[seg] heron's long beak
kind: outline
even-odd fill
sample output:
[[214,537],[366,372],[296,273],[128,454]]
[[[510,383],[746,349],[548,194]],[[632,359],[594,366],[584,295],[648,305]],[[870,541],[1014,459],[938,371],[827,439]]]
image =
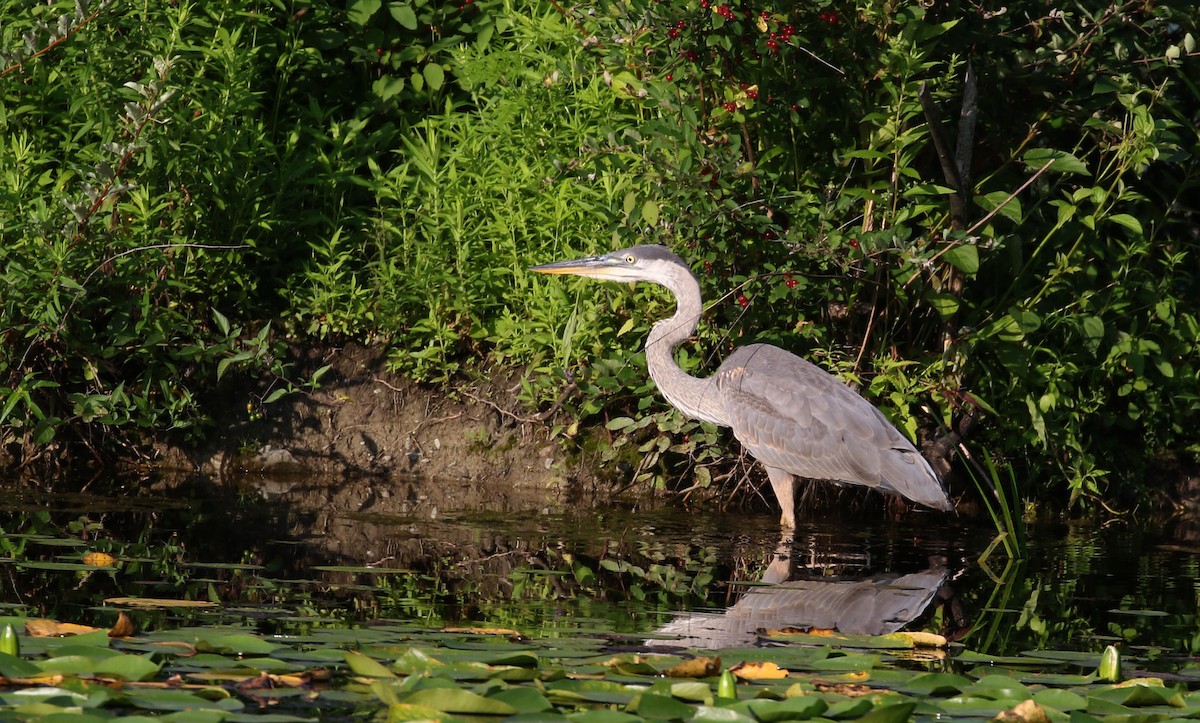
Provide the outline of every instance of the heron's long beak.
[[530,267],[530,271],[547,274],[582,276],[601,279],[620,279],[612,273],[614,267],[612,262],[607,256],[595,256],[584,258],[554,262]]

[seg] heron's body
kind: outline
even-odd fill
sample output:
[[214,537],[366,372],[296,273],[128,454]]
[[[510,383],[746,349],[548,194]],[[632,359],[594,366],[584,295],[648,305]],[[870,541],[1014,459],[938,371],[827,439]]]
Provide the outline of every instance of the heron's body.
[[626,281],[651,281],[668,287],[678,300],[676,314],[653,325],[645,351],[650,375],[667,400],[689,416],[731,428],[735,436],[765,468],[782,509],[781,524],[793,528],[796,477],[863,485],[899,496],[942,511],[952,507],[940,480],[914,446],[871,404],[826,371],[781,348],[757,343],[737,349],[710,378],[696,378],[684,372],[674,360],[673,350],[693,333],[703,310],[698,282],[682,259],[661,246],[639,246],[606,255],[533,267],[535,271]]

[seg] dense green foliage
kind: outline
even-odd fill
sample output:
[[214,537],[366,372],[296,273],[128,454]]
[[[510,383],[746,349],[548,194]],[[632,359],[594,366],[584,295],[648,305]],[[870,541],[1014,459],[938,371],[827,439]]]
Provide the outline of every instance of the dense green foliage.
[[[1013,462],[1058,500],[1136,500],[1148,460],[1200,451],[1196,247],[1200,88],[1195,9],[1184,1],[994,7],[955,2],[931,8],[878,0],[762,4],[636,0],[571,8],[512,0],[295,2],[49,4],[6,0],[0,18],[0,272],[5,290],[0,326],[0,435],[43,455],[79,440],[102,455],[165,431],[202,432],[210,420],[202,398],[228,370],[248,370],[278,381],[247,404],[253,410],[305,382],[290,375],[283,344],[365,339],[386,343],[396,369],[430,382],[498,363],[529,368],[525,393],[531,404],[553,400],[567,375],[587,394],[564,405],[570,413],[621,432],[606,454],[629,459],[645,479],[683,475],[705,485],[719,461],[715,432],[663,410],[641,370],[628,363],[652,319],[670,312],[663,293],[529,278],[528,264],[646,241],[666,243],[690,258],[715,305],[700,346],[713,360],[752,336],[805,353],[852,378],[908,432],[978,416],[967,443]],[[689,349],[681,361],[700,370],[716,366]]]

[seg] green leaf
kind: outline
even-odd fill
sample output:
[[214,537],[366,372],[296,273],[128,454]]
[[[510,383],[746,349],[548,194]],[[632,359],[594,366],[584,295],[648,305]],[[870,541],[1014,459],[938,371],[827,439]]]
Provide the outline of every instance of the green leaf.
[[902,723],[909,720],[912,713],[918,704],[914,701],[876,707],[870,712],[858,719],[858,723]]
[[489,699],[499,701],[512,706],[520,714],[532,714],[552,710],[553,706],[547,698],[539,691],[530,687],[516,687],[500,691],[489,696]]
[[628,705],[626,710],[630,713],[635,713],[642,718],[652,720],[662,720],[685,719],[690,718],[692,714],[692,708],[686,704],[666,696],[649,693],[644,693],[635,697]]
[[28,678],[36,676],[41,673],[41,669],[32,663],[21,658],[7,653],[0,653],[0,676],[11,679],[22,678]]
[[160,670],[160,665],[152,660],[148,654],[144,656],[123,654],[106,658],[96,663],[94,667],[95,674],[104,677],[118,678],[129,681],[144,681],[153,677]]
[[411,30],[417,29],[418,25],[418,20],[415,12],[412,6],[408,3],[394,2],[390,2],[388,10],[393,19],[406,29]]
[[1052,163],[1049,170],[1054,172],[1090,175],[1086,166],[1080,159],[1069,153],[1055,149],[1045,148],[1035,148],[1026,152],[1022,160],[1031,170],[1040,170],[1048,163]]
[[646,224],[650,226],[656,226],[659,221],[660,213],[658,204],[651,199],[647,199],[642,206],[642,217]]
[[755,700],[749,702],[749,709],[757,719],[765,723],[773,723],[786,720],[801,720],[819,716],[828,709],[828,704],[820,697],[809,695],[800,695],[782,701],[766,700]]
[[445,72],[441,65],[437,63],[427,63],[423,69],[423,75],[430,89],[434,91],[438,90],[442,87],[445,77]]
[[281,647],[254,635],[237,633],[214,633],[210,631],[202,631],[197,635],[196,646],[198,650],[209,652],[243,654],[267,654]]
[[949,249],[943,254],[943,258],[949,263],[964,273],[973,275],[978,271],[980,264],[978,249],[974,244],[962,244]]
[[371,18],[382,6],[382,0],[351,0],[347,7],[347,19],[353,24],[360,27],[364,26],[369,22]]
[[367,677],[388,678],[393,678],[397,677],[388,667],[372,658],[356,651],[345,651],[345,659],[347,664],[356,675]]
[[1122,213],[1120,214],[1114,214],[1108,217],[1108,220],[1118,224],[1139,235],[1143,235],[1143,228],[1140,222],[1131,215]]
[[438,688],[417,691],[404,699],[404,703],[421,706],[448,713],[456,713],[480,715],[513,715],[519,712],[517,708],[510,704],[496,698],[486,698],[466,690],[454,688]]

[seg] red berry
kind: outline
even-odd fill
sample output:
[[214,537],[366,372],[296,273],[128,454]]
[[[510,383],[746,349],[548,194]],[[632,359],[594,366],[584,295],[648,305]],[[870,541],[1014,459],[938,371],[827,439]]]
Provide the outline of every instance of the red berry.
[[673,28],[668,31],[668,37],[671,39],[677,39],[681,33],[676,29]]
[[796,279],[788,279],[785,283],[788,288],[794,288],[797,286],[798,282]]
[[739,294],[737,298],[737,303],[744,308],[748,307],[750,303],[749,299],[743,294]]
[[779,45],[777,41],[773,39],[767,40],[767,46],[770,51],[774,53],[778,52]]
[[704,264],[705,273],[711,276],[713,270],[711,262],[705,261]]
[[850,241],[850,245],[855,249],[859,249],[859,242],[855,239],[851,239]]
[[758,98],[758,94],[757,90],[750,89],[752,90],[747,90],[747,98],[754,100]]
[[673,82],[673,75],[672,73],[668,73],[665,78],[667,82]]
[[723,103],[723,108],[727,111],[732,113],[736,111],[737,107],[735,103],[727,101],[728,102]]

